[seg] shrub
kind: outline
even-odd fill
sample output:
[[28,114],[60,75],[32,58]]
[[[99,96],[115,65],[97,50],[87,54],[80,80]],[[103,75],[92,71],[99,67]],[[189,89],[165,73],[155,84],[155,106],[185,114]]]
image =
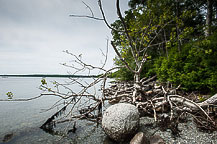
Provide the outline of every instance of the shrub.
[[213,34],[213,35],[206,39],[200,41],[192,42],[185,44],[182,48],[181,52],[177,52],[177,47],[173,47],[170,51],[168,58],[166,57],[160,57],[155,63],[155,69],[159,79],[162,81],[169,81],[176,85],[182,84],[182,87],[186,90],[199,90],[207,92],[217,92],[217,32]]

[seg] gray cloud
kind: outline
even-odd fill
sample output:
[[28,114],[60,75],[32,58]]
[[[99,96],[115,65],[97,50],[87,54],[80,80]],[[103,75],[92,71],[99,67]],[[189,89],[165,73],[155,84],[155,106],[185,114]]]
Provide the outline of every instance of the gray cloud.
[[[103,22],[88,19],[74,18],[69,17],[69,14],[89,14],[89,12],[83,4],[81,0],[37,0],[33,1],[25,0],[0,0],[0,74],[13,74],[36,73],[66,73],[71,70],[63,67],[58,63],[69,62],[72,58],[61,51],[68,50],[76,54],[83,53],[84,59],[93,64],[100,64],[99,57],[99,48],[104,49],[105,51],[106,43],[106,38],[107,36],[111,38],[110,31]],[[115,0],[104,0],[103,2],[105,11],[110,23],[116,19],[117,19],[115,8]],[[99,10],[97,4],[97,0],[86,0],[85,2],[91,6],[96,16],[100,16]],[[112,58],[114,57],[114,53],[111,49],[110,51],[108,67],[112,67]],[[127,9],[127,4],[128,0],[122,0],[122,9]]]

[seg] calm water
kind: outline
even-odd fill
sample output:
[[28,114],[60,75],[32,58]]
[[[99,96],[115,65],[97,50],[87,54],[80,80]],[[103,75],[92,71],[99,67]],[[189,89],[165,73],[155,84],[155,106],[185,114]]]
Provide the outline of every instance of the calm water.
[[[51,143],[86,143],[111,143],[109,142],[105,142],[106,137],[100,126],[96,128],[95,124],[88,122],[83,121],[77,124],[77,130],[75,134],[71,134],[67,137],[62,138],[61,136],[54,136],[47,133],[43,131],[39,128],[45,121],[48,117],[52,115],[57,109],[57,108],[47,112],[41,111],[50,107],[60,98],[49,96],[47,96],[36,100],[25,102],[0,102],[0,143],[3,143],[4,136],[8,134],[12,136],[9,141],[4,143],[26,144],[33,143],[40,143],[44,144]],[[38,88],[41,82],[41,78],[19,78],[11,77],[9,78],[0,78],[0,99],[7,99],[6,93],[10,91],[14,93],[14,98],[28,98],[38,96],[41,92]],[[69,80],[65,78],[46,78],[46,81],[53,81],[54,79],[59,82],[63,82]],[[79,87],[73,87],[74,90],[79,90]],[[63,124],[60,128],[64,128]]]

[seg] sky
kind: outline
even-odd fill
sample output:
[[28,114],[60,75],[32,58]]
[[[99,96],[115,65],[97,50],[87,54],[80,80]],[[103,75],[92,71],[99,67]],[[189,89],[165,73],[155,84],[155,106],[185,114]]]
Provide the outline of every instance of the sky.
[[[101,17],[98,5],[97,4],[97,0],[75,0],[0,0],[0,74],[63,74],[74,73],[73,69],[62,65],[60,63],[73,64],[73,58],[69,55],[63,52],[63,51],[67,50],[72,53],[78,55],[82,54],[82,59],[87,63],[97,66],[101,66],[104,59],[101,49],[105,54],[107,39],[112,40],[111,32],[102,21],[97,21],[92,19],[69,17],[70,14],[85,15],[91,15],[90,10],[82,3],[84,2],[90,6],[96,17]],[[115,7],[115,0],[102,0],[105,14],[109,23],[111,23],[118,19]],[[115,53],[109,43],[109,52],[106,67],[108,69],[114,66],[113,60]],[[121,0],[120,3],[122,12],[128,9],[128,0]],[[92,74],[96,74],[95,70]]]

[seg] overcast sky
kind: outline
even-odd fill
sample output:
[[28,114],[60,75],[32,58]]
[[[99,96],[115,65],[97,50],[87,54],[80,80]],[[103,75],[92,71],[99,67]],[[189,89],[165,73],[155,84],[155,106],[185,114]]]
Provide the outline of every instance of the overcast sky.
[[[86,7],[81,0],[0,0],[0,74],[31,74],[35,73],[54,74],[66,74],[74,71],[59,64],[62,63],[70,63],[73,58],[62,51],[67,50],[77,55],[82,54],[82,58],[87,62],[99,66],[103,58],[99,49],[106,50],[106,40],[108,36],[111,41],[111,36],[110,31],[103,22],[84,18],[73,18],[68,16],[72,14],[90,15],[90,11]],[[104,9],[109,23],[112,23],[117,17],[115,7],[115,0],[102,0]],[[82,0],[87,4],[91,7],[96,17],[100,17],[99,9],[97,4],[97,0]],[[107,67],[108,68],[113,66],[114,51],[113,51],[111,46],[109,46],[109,57]],[[122,12],[128,8],[127,4],[128,0],[121,0],[121,6]]]

